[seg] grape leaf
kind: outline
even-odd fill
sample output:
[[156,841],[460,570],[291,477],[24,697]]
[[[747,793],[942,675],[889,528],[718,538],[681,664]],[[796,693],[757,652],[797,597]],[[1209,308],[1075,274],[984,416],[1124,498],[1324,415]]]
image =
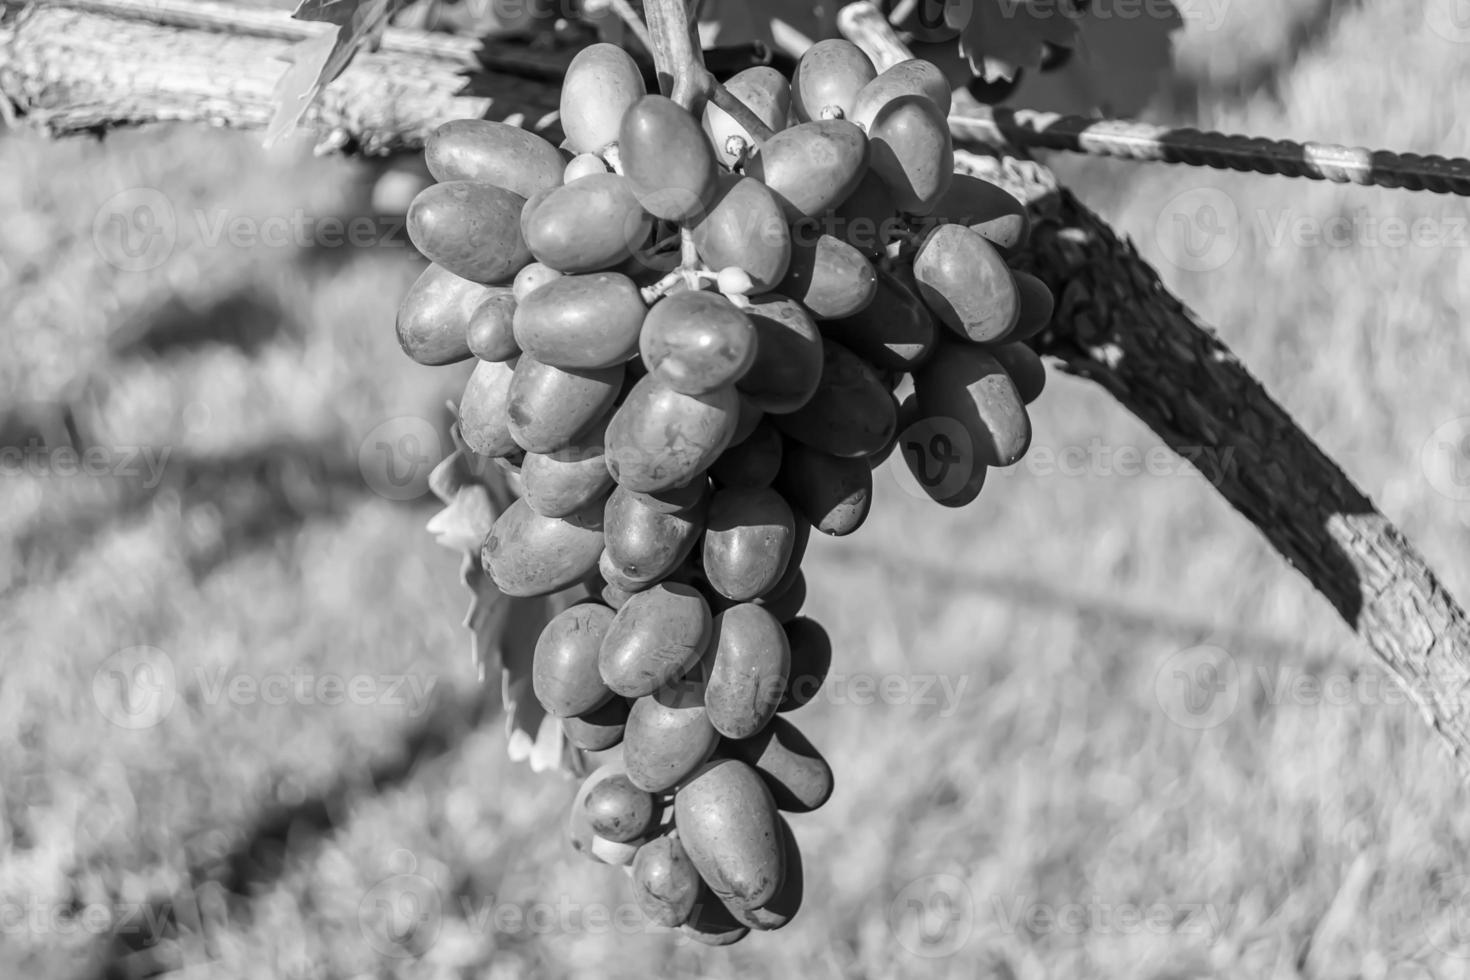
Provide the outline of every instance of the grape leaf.
[[471,654],[481,682],[498,664],[502,699],[506,714],[508,754],[513,761],[527,761],[536,772],[561,768],[578,775],[586,771],[585,756],[566,741],[560,722],[544,710],[532,691],[532,660],[539,633],[565,600],[562,596],[529,598],[506,596],[495,584],[481,562],[480,549],[496,518],[515,498],[504,472],[486,465],[465,448],[456,423],[451,432],[456,448],[436,466],[429,479],[430,488],[446,505],[426,526],[439,543],[462,554],[461,579],[472,594],[465,624],[471,631]]
[[946,25],[960,31],[959,46],[977,76],[989,81],[998,77],[1012,78],[1016,68],[1036,68],[1040,66],[1045,44],[1050,43],[1069,47],[1076,43],[1077,19],[1070,9],[1071,0],[946,0],[944,13]]
[[331,24],[339,29],[296,43],[288,56],[291,63],[278,81],[273,94],[275,109],[264,140],[266,147],[272,146],[295,128],[323,87],[339,76],[362,46],[375,49],[389,20],[409,0],[303,0],[292,14],[293,19]]
[[1162,79],[1171,71],[1173,62],[1172,34],[1183,27],[1183,18],[1172,3],[1166,8],[1151,3],[1144,14],[1135,17],[1103,16],[1094,9],[1082,16],[1077,45],[1072,57],[1059,69],[1046,72],[1028,71],[1007,104],[1040,111],[1073,114],[1099,113],[1111,117],[1133,116],[1143,110],[1158,90]]

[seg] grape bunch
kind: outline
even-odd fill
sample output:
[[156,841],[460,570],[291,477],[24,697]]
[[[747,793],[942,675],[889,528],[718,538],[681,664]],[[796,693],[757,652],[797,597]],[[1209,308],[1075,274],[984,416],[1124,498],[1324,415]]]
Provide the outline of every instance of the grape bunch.
[[458,119],[437,129],[425,148],[434,183],[410,207],[411,240],[433,262],[405,299],[396,325],[403,350],[423,365],[477,359],[459,406],[460,437],[472,452],[497,460],[517,479],[521,496],[495,520],[480,557],[497,586],[511,597],[582,591],[546,625],[534,652],[533,691],[575,747],[604,755],[571,804],[570,839],[579,852],[626,870],[648,918],[716,945],[788,923],[802,901],[802,856],[784,815],[820,808],[834,788],[831,767],[785,715],[813,699],[831,666],[832,648],[824,627],[800,614],[807,592],[801,565],[811,533],[852,534],[869,514],[875,468],[897,448],[916,481],[940,505],[963,506],[978,496],[988,468],[1016,463],[1031,440],[1026,405],[1041,392],[1044,369],[1025,341],[1050,320],[1053,299],[1042,282],[1006,265],[1027,236],[1025,209],[1002,188],[954,172],[949,84],[931,63],[907,60],[879,74],[859,47],[834,39],[811,47],[790,79],[765,66],[732,76],[725,89],[750,111],[707,104],[699,114],[647,90],[634,59],[609,43],[584,48],[569,66],[561,98],[562,147],[502,122]]

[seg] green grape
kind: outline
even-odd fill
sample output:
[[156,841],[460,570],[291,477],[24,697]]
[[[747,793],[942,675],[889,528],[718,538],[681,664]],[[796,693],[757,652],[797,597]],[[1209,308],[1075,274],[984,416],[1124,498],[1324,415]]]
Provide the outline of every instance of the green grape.
[[920,296],[932,312],[956,334],[972,342],[985,343],[1001,339],[1016,325],[1019,314],[1018,294],[1013,276],[1001,255],[989,241],[964,226],[950,224],[935,228],[923,242],[915,255],[913,270]]
[[686,395],[705,395],[738,381],[749,369],[755,358],[756,334],[749,318],[721,294],[706,292],[683,292],[668,297],[654,306],[643,322],[638,348],[651,375],[673,390]]
[[990,352],[1010,376],[1023,402],[1028,405],[1035,401],[1043,392],[1046,382],[1045,367],[1040,357],[1025,343],[1016,342],[996,345],[988,348]]
[[650,374],[638,381],[614,415],[606,435],[608,465],[619,484],[633,491],[653,492],[675,488],[703,473],[727,446],[734,433],[740,401],[732,388],[724,388],[697,397],[676,392]]
[[583,803],[591,827],[598,836],[616,843],[628,843],[640,840],[652,829],[659,809],[651,794],[634,786],[625,773],[598,782],[588,793]]
[[469,349],[476,357],[486,361],[507,361],[519,355],[520,349],[516,343],[513,331],[513,319],[516,308],[516,302],[513,293],[503,287],[486,287],[490,290],[475,308],[470,317],[466,333]]
[[744,311],[754,326],[757,340],[755,361],[736,386],[748,402],[765,412],[776,414],[793,412],[810,400],[820,381],[823,358],[820,335],[809,314],[794,300],[773,293],[755,297]]
[[[829,799],[834,788],[834,776],[830,766],[820,753],[796,727],[784,718],[777,717],[754,738],[731,745],[733,753],[755,769],[762,776],[779,809],[789,812],[803,813],[818,809]],[[803,622],[815,628],[825,641],[825,631],[811,620],[801,619],[784,627],[789,633],[792,626]],[[798,669],[793,648],[791,671]],[[826,643],[830,661],[830,642]]]
[[675,798],[675,823],[682,842],[698,872],[718,898],[726,904],[744,910],[759,909],[775,898],[785,877],[785,854],[777,813],[770,793],[756,772],[743,762],[731,759],[714,760],[680,788]]
[[823,365],[820,385],[811,399],[795,412],[775,417],[774,424],[785,434],[823,452],[844,458],[866,457],[881,450],[891,438],[897,423],[896,405],[890,392],[867,363],[838,343],[828,340],[823,343]]
[[1024,245],[1029,233],[1029,218],[1024,203],[1004,188],[979,178],[963,174],[955,174],[948,189],[936,204],[933,213],[948,222],[965,226],[985,238],[1006,255],[1012,254]]
[[473,312],[481,301],[497,290],[460,277],[437,265],[431,264],[420,275],[404,298],[399,308],[395,324],[398,341],[405,353],[417,363],[432,366],[452,364],[470,357],[473,353],[468,344],[468,329]]
[[488,457],[505,457],[520,451],[509,429],[507,408],[514,377],[515,362],[482,362],[477,363],[466,385],[458,407],[458,424],[462,437],[469,449],[480,455]]
[[799,61],[792,78],[792,102],[798,119],[803,121],[850,118],[858,92],[875,78],[876,70],[867,55],[853,43],[842,39],[825,39],[808,48]]
[[927,96],[909,94],[896,97],[877,110],[868,131],[871,168],[886,184],[900,210],[915,214],[926,214],[934,209],[950,186],[954,173],[954,160],[952,139],[946,118]]
[[908,59],[890,67],[867,84],[857,93],[849,118],[855,123],[869,130],[880,110],[901,95],[917,95],[925,97],[935,105],[941,116],[948,117],[952,102],[952,90],[948,80],[940,69],[930,62],[917,59]]
[[517,360],[506,409],[509,429],[517,445],[529,452],[552,453],[571,445],[577,436],[607,414],[620,390],[624,371],[623,365],[597,369],[562,369],[542,363],[530,355],[524,354]]
[[[791,237],[781,206],[766,186],[751,178],[722,174],[719,191],[710,210],[693,228],[694,241],[700,256],[709,266],[722,270],[732,266],[744,272],[756,291],[770,290],[786,274],[792,253]],[[721,284],[721,292],[731,292]]]
[[790,661],[789,644],[780,622],[762,607],[749,603],[739,603],[715,617],[711,644],[712,656],[704,698],[707,715],[714,728],[728,739],[747,739],[759,733],[774,717],[787,683]]
[[[788,687],[778,709],[782,713],[799,709],[815,698],[830,671],[833,653],[831,641],[826,629],[814,620],[799,616],[784,624],[791,652],[791,664]],[[761,766],[766,774],[776,776],[796,799],[809,800],[819,795],[822,802],[830,792],[831,775],[829,770],[827,794],[814,794],[803,788],[818,785],[807,779],[795,780],[781,775],[797,764],[789,762],[778,765],[764,765],[757,759],[746,759],[753,765]],[[801,744],[783,737],[780,744],[791,748],[784,749],[802,757],[808,754]],[[779,805],[783,799],[782,789],[771,787]],[[814,802],[809,808],[820,806],[821,802]],[[766,748],[757,746],[762,756]],[[790,811],[794,807],[782,806]]]
[[880,270],[876,274],[874,297],[864,309],[848,317],[827,321],[821,325],[824,335],[838,342],[883,371],[911,371],[927,358],[938,339],[937,328],[933,317],[917,296],[897,275]]
[[521,465],[521,476],[525,498],[533,509],[544,516],[561,517],[603,500],[612,488],[613,482],[606,466],[601,426],[578,436],[573,444],[551,453],[526,453]]
[[406,221],[408,234],[415,247],[432,261],[460,277],[484,284],[508,283],[533,257],[520,233],[519,221],[525,199],[510,191],[490,184],[471,181],[450,181],[429,186],[419,193],[410,206]]
[[[628,582],[643,588],[650,587],[674,571],[690,553],[705,525],[704,497],[696,504],[672,513],[662,512],[645,502],[646,496],[617,487],[607,501],[604,513],[605,548],[603,563]],[[705,481],[696,481],[703,489]]]
[[759,153],[747,167],[747,174],[767,185],[781,205],[789,222],[818,216],[842,203],[858,186],[868,161],[868,142],[862,130],[846,120],[830,119],[803,123],[778,133],[764,143]]
[[831,235],[819,234],[813,242],[802,236],[793,250],[791,262],[785,278],[777,287],[777,291],[800,302],[819,320],[837,319],[856,315],[872,301],[878,288],[874,268],[858,249]]
[[568,66],[561,91],[560,118],[570,149],[575,153],[598,153],[618,139],[619,123],[625,114],[646,92],[642,75],[636,63],[628,53],[616,45],[600,42],[580,50]]
[[631,185],[624,176],[608,173],[584,177],[555,189],[539,200],[528,201],[522,223],[529,251],[541,263],[564,273],[587,273],[608,269],[628,259],[644,244],[652,228],[651,220],[640,205]]
[[613,271],[555,278],[530,294],[516,308],[514,319],[515,339],[520,348],[543,363],[566,369],[595,369],[621,365],[636,352],[647,309],[638,286],[629,278]]
[[671,928],[680,926],[689,920],[700,891],[700,877],[676,835],[657,837],[640,848],[633,864],[633,892],[638,905],[648,919],[658,925]]
[[795,517],[789,503],[775,490],[767,487],[758,489],[723,488],[713,495],[707,520],[702,555],[703,569],[711,587],[721,595],[737,602],[749,601],[764,594],[781,581],[791,556],[795,535]]
[[613,691],[624,696],[635,698],[651,694],[683,676],[699,659],[710,637],[711,617],[708,605],[693,587],[677,583],[661,583],[631,597],[618,612],[602,641],[598,665],[604,680]]
[[444,123],[433,132],[425,143],[425,163],[437,182],[468,180],[493,184],[525,198],[563,183],[564,161],[561,152],[546,140],[517,126],[485,119],[461,119]]
[[588,714],[608,703],[614,696],[601,677],[598,668],[598,652],[601,640],[613,618],[613,611],[605,606],[592,603],[581,603],[564,610],[548,622],[537,641],[533,656],[532,678],[533,690],[540,704],[551,714],[564,718]]
[[[624,736],[623,750],[629,777],[635,785],[650,792],[666,792],[686,781],[710,758],[720,738],[708,719],[699,688],[688,683],[664,686],[651,695],[638,698],[631,708]],[[680,837],[687,845],[687,839],[681,828]]]
[[600,507],[594,506],[563,518],[544,517],[533,511],[523,498],[511,505],[495,522],[483,546],[481,559],[496,585],[506,595],[524,597],[545,595],[571,587],[587,577],[595,568],[603,547]]
[[699,125],[691,115],[670,99],[661,95],[648,95],[635,104],[622,119],[618,139],[623,170],[643,208],[655,217],[684,224],[691,224],[703,217],[716,193],[718,172],[711,147]]
[[976,459],[989,466],[1009,466],[1020,460],[1030,443],[1031,428],[1024,401],[1014,382],[998,360],[983,348],[959,343],[945,343],[913,379],[921,416],[953,420],[963,426],[974,445]]
[[872,502],[872,473],[865,460],[833,456],[789,440],[785,448],[782,467],[776,486],[797,512],[819,531],[834,536],[844,536],[857,530],[867,518]]

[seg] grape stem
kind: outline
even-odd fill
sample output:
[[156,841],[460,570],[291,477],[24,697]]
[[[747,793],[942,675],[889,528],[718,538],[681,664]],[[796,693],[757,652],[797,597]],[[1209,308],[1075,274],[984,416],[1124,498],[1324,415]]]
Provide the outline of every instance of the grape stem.
[[710,95],[710,99],[716,106],[724,111],[749,134],[758,147],[774,136],[774,132],[753,110],[718,81],[713,81]]
[[644,5],[655,64],[661,90],[684,109],[697,116],[701,114],[715,84],[714,79],[705,66],[695,24],[684,0],[647,0]]

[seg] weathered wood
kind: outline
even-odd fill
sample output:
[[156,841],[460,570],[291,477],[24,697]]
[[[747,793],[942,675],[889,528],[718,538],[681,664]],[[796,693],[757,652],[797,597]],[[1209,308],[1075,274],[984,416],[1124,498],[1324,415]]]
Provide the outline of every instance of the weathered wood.
[[[1459,695],[1470,676],[1470,622],[1412,545],[1270,396],[1211,330],[1174,296],[1128,243],[1031,160],[959,154],[963,166],[1001,182],[1028,202],[1038,218],[1025,262],[1058,294],[1057,317],[1037,345],[1070,371],[1097,382],[1176,448],[1204,448],[1232,461],[1217,488],[1327,599],[1412,695],[1465,772],[1470,774],[1470,712]],[[253,11],[244,36],[227,32],[232,8],[208,4],[207,28],[154,24],[140,3],[137,16],[119,16],[134,6],[129,0],[72,0],[108,4],[111,14],[52,4],[32,7],[0,29],[0,93],[22,120],[57,135],[159,121],[186,120],[249,128],[262,128],[271,116],[271,92],[294,34],[263,29]],[[360,56],[307,118],[331,143],[369,154],[415,148],[436,124],[452,117],[481,115],[547,125],[558,95],[550,83],[473,69],[463,42],[392,31],[380,51]]]

